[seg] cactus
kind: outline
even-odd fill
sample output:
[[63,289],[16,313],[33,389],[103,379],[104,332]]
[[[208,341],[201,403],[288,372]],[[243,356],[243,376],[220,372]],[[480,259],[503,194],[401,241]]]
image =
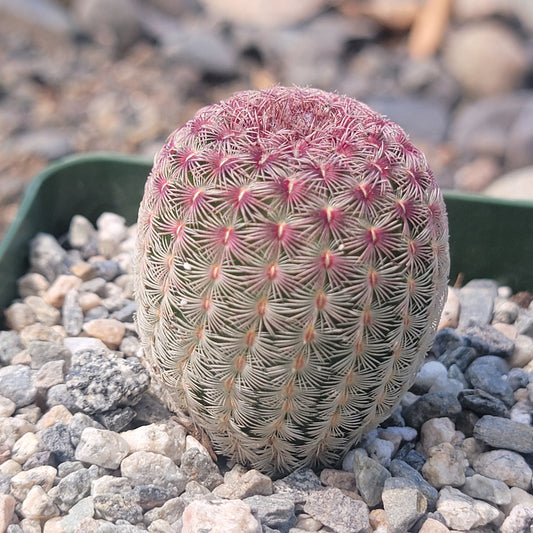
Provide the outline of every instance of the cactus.
[[135,277],[137,322],[147,364],[174,410],[186,410],[197,425],[207,432],[215,451],[268,473],[291,471],[301,466],[333,465],[367,432],[390,415],[409,386],[432,341],[444,301],[449,265],[447,217],[443,200],[422,153],[412,145],[400,127],[354,99],[314,89],[276,87],[268,90],[241,92],[224,101],[201,109],[189,122],[172,133],[155,159],[139,211]]

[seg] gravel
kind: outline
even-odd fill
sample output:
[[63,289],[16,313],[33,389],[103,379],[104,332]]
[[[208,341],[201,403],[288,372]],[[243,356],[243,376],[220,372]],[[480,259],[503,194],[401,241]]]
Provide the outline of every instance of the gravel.
[[[309,85],[346,94],[369,103],[398,122],[423,147],[441,185],[471,191],[485,191],[501,196],[532,199],[532,139],[533,95],[531,89],[531,35],[533,12],[530,1],[495,0],[484,2],[469,0],[423,2],[411,0],[325,0],[250,2],[243,0],[116,0],[111,7],[103,0],[6,0],[0,2],[0,169],[0,236],[4,235],[17,210],[24,188],[35,174],[57,158],[74,153],[105,150],[152,156],[170,132],[190,117],[194,110],[241,90],[263,88],[276,83]],[[79,247],[83,256],[94,247],[104,253],[107,242],[98,242],[83,222],[73,221],[71,246]]]
[[[96,531],[153,533],[213,531],[267,533],[335,532],[474,531],[528,532],[533,519],[533,428],[531,424],[533,407],[533,305],[519,306],[508,291],[489,280],[474,280],[458,291],[460,300],[475,302],[477,289],[488,311],[466,305],[469,317],[466,323],[455,317],[458,328],[441,327],[424,364],[396,412],[345,456],[338,468],[315,472],[307,467],[278,480],[220,457],[216,460],[159,401],[157,386],[149,383],[132,317],[134,311],[129,264],[124,260],[125,249],[130,251],[135,228],[128,228],[121,217],[105,213],[94,226],[80,215],[73,218],[65,250],[51,235],[41,234],[32,241],[32,270],[20,279],[21,296],[6,310],[12,329],[0,333],[0,512],[0,533],[34,531],[29,524],[40,522],[47,533]],[[91,255],[77,256],[71,250],[88,249],[87,241],[98,242],[106,258],[93,262]],[[91,281],[78,277],[84,262],[94,267]],[[47,274],[48,282],[32,277],[35,269]],[[95,318],[94,309],[101,309],[114,316]],[[43,241],[49,244],[48,253],[43,253]]]

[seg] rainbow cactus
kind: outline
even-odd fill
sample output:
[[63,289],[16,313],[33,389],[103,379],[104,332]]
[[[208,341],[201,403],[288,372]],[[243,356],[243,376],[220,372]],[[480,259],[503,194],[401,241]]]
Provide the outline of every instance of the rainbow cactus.
[[156,157],[139,212],[136,269],[137,321],[147,363],[155,380],[163,386],[173,410],[186,410],[197,425],[207,432],[215,451],[267,473],[284,473],[305,465],[332,465],[367,432],[389,416],[412,381],[432,341],[445,298],[449,263],[447,217],[443,200],[422,153],[412,145],[400,127],[354,99],[314,89],[276,87],[268,90],[240,92],[226,100],[199,110],[193,119],[174,132]]

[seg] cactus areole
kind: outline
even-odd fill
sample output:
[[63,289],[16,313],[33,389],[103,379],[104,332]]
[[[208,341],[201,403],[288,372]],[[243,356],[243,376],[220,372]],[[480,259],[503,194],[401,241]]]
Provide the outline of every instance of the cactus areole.
[[216,452],[268,473],[284,473],[305,465],[333,465],[367,432],[391,414],[412,381],[432,341],[445,298],[449,265],[447,217],[443,200],[423,154],[410,141],[400,127],[354,99],[314,89],[276,87],[268,90],[239,92],[223,102],[204,108],[171,135],[155,159],[139,210],[135,281],[138,327],[148,367],[167,395],[171,408],[188,412],[197,425],[206,431]]

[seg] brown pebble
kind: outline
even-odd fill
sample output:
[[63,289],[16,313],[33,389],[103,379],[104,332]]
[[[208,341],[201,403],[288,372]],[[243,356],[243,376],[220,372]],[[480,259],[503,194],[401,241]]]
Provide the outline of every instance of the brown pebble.
[[409,36],[408,47],[410,57],[414,59],[422,59],[433,56],[439,49],[445,33],[449,20],[451,4],[451,0],[428,0],[421,5],[414,22]]
[[79,287],[82,281],[81,279],[73,275],[60,275],[46,292],[44,298],[47,303],[57,308],[61,308],[62,307],[65,296],[70,289],[75,289]]
[[117,320],[113,319],[102,318],[92,320],[83,325],[83,329],[87,334],[101,340],[111,349],[117,349],[123,339],[125,332],[125,328],[124,324]]
[[81,308],[84,313],[98,306],[102,301],[101,297],[94,293],[88,293],[81,293],[79,297],[79,303]]
[[510,297],[510,300],[517,304],[521,307],[527,309],[533,300],[533,294],[527,291],[523,291],[517,293]]
[[78,277],[84,281],[87,281],[97,276],[92,266],[87,262],[81,262],[71,266],[70,270],[74,275]]
[[37,319],[34,312],[27,304],[20,302],[15,302],[4,311],[7,327],[15,331],[20,331],[25,327],[36,322]]

